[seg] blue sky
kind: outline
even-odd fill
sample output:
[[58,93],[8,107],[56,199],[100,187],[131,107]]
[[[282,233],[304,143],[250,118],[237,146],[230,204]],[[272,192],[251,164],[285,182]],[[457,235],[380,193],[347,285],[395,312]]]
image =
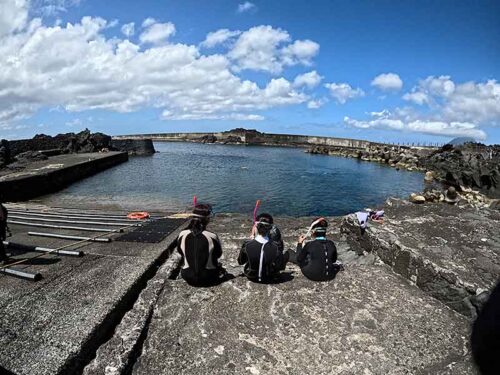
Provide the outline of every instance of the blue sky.
[[471,136],[488,143],[500,143],[500,43],[500,2],[496,1],[251,1],[148,1],[42,0],[24,1],[4,0],[0,6],[0,63],[7,68],[0,75],[0,138],[24,138],[39,133],[53,134],[80,130],[85,127],[110,134],[191,131],[218,131],[238,127],[255,128],[267,132],[308,134],[347,137],[394,142],[444,142],[456,136]]

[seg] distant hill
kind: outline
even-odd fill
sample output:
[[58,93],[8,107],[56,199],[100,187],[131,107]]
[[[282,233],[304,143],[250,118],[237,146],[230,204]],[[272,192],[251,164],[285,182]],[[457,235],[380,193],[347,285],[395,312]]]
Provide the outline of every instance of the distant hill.
[[455,146],[459,146],[464,144],[467,143],[471,143],[469,142],[475,143],[476,141],[476,140],[470,137],[459,137],[452,139],[448,144]]

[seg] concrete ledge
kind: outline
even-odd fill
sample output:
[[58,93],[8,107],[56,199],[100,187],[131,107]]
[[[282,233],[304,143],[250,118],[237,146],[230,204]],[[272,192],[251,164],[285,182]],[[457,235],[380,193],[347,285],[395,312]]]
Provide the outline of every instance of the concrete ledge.
[[157,273],[148,283],[147,287],[142,291],[132,309],[126,313],[119,325],[115,330],[113,337],[98,349],[95,359],[84,369],[83,375],[114,375],[123,374],[130,370],[136,359],[140,355],[142,343],[146,336],[155,305],[167,281],[178,268],[180,260],[180,256],[173,256],[159,269]]
[[42,162],[35,162],[28,166],[25,170],[8,174],[0,177],[0,190],[4,192],[5,201],[19,201],[32,199],[36,197],[58,191],[72,183],[129,160],[127,152],[110,152],[108,153],[71,154],[54,156]]

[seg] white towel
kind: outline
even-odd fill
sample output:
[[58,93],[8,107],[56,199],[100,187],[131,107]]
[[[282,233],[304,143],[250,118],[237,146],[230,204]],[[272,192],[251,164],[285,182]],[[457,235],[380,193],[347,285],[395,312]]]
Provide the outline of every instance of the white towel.
[[369,214],[365,212],[361,212],[360,210],[360,212],[356,212],[356,215],[359,223],[362,228],[366,228],[367,226],[367,222]]

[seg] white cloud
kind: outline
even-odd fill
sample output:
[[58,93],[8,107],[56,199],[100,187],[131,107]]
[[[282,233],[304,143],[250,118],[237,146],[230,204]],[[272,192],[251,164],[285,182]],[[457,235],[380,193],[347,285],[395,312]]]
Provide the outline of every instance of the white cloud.
[[233,68],[237,71],[246,69],[260,71],[265,71],[276,74],[282,72],[285,66],[290,66],[300,64],[309,66],[312,62],[312,58],[319,52],[319,45],[313,41],[307,40],[297,40],[290,44],[285,44],[291,41],[291,38],[287,31],[267,25],[267,26],[262,25],[254,27],[242,33],[234,44],[233,48],[229,51],[227,56],[234,62]]
[[26,26],[28,18],[28,12],[29,2],[25,0],[2,0],[0,3],[0,38],[5,35],[22,29]]
[[233,31],[226,29],[221,29],[214,32],[208,33],[205,40],[201,44],[202,47],[211,48],[217,45],[226,43],[229,40],[241,34],[240,30]]
[[283,60],[285,65],[291,65],[302,64],[308,66],[312,64],[312,58],[318,54],[320,48],[319,44],[310,40],[296,40],[295,42],[289,45],[284,47],[281,51]]
[[67,12],[69,7],[78,6],[82,0],[30,0],[31,7],[34,14],[46,17],[54,17],[61,13]]
[[383,91],[399,91],[403,86],[403,82],[398,74],[392,73],[385,73],[377,76],[372,80],[371,85],[374,86]]
[[248,1],[246,1],[246,2],[238,4],[237,12],[240,13],[242,13],[247,12],[252,10],[256,10],[256,5]]
[[145,19],[142,24],[142,28],[146,28],[158,22],[154,19],[155,18],[149,17]]
[[371,113],[372,118],[364,121],[355,120],[348,117],[344,117],[344,121],[347,125],[358,128],[365,129],[373,128],[374,129],[412,132],[438,136],[456,137],[463,136],[471,137],[478,140],[482,140],[486,139],[486,133],[473,123],[452,121],[451,122],[432,120],[409,120],[402,117],[397,114],[393,114],[387,110]]
[[121,30],[122,33],[128,38],[129,38],[135,34],[135,24],[136,23],[133,22],[129,23],[122,25]]
[[364,96],[364,91],[359,88],[352,88],[349,84],[345,83],[326,83],[325,86],[329,90],[330,94],[337,102],[341,104],[345,104],[347,100],[356,98]]
[[156,23],[148,24],[143,32],[139,37],[139,38],[142,43],[159,44],[166,43],[168,38],[172,36],[177,32],[173,23],[168,22],[166,23]]
[[310,72],[299,75],[294,79],[294,86],[296,87],[300,87],[305,86],[311,89],[315,87],[320,83],[323,78],[324,77],[320,76],[315,70]]
[[329,101],[325,98],[319,98],[321,99],[316,99],[310,100],[307,104],[307,108],[312,109],[318,109],[328,102],[326,101]]
[[442,117],[448,121],[466,121],[485,125],[496,126],[500,126],[500,84],[495,80],[489,80],[485,82],[473,82],[457,83],[453,82],[449,76],[442,76],[438,77],[430,76],[425,79],[420,81],[417,86],[413,88],[411,92],[404,95],[403,99],[419,105],[428,105],[434,112],[439,113]]
[[434,103],[434,98],[446,98],[453,94],[455,90],[455,85],[449,76],[442,76],[438,77],[430,76],[423,80],[420,80],[418,85],[412,89],[411,93],[406,93],[403,97],[403,99],[407,100],[419,105],[430,104]]
[[467,82],[462,84],[456,85],[452,94],[448,97],[443,109],[444,114],[447,118],[456,119],[463,119],[467,121],[472,121],[492,126],[500,126],[500,84],[495,80],[489,80],[484,83]]
[[[108,24],[104,19],[85,17],[78,23],[69,23],[64,26],[45,26],[36,18],[15,33],[11,26],[10,34],[3,38],[0,48],[0,127],[11,126],[13,122],[29,117],[42,108],[63,108],[70,113],[96,109],[119,112],[129,112],[147,108],[158,108],[166,119],[208,119],[261,120],[263,116],[254,112],[266,109],[303,103],[310,99],[306,94],[296,91],[292,83],[283,78],[276,78],[261,86],[249,80],[243,80],[232,72],[230,59],[220,54],[202,55],[196,46],[181,44],[155,44],[145,47],[117,37],[107,37],[104,33]],[[158,23],[147,23],[146,31]]]

